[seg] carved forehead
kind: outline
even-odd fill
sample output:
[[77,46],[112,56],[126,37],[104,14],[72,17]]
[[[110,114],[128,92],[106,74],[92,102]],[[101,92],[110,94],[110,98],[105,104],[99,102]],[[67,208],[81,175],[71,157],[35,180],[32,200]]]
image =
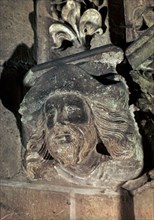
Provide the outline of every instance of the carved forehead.
[[82,97],[74,93],[70,94],[71,93],[62,93],[60,94],[55,94],[48,98],[45,103],[45,107],[44,105],[46,111],[47,111],[51,108],[57,108],[64,107],[66,105],[74,105],[79,107],[83,107],[86,104],[87,106],[87,103],[85,103],[85,101],[84,97]]
[[109,98],[115,97],[115,98],[121,95],[121,93],[126,93],[126,89],[122,82],[112,85],[104,85],[92,77],[83,70],[78,67],[74,65],[63,65],[61,66],[57,66],[49,71],[43,74],[36,83],[34,87],[32,87],[26,95],[21,106],[22,107],[25,103],[31,110],[35,103],[36,108],[42,105],[49,96],[49,95],[53,95],[57,92],[61,93],[62,92],[75,92],[82,95],[87,96],[92,99],[96,99],[100,101],[101,102],[105,102],[105,98],[109,96],[111,97]]

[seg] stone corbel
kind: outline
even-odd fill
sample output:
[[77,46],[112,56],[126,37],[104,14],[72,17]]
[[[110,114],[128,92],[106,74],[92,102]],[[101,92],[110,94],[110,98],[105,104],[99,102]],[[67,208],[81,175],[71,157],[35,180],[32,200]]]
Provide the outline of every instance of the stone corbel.
[[79,185],[99,187],[106,189],[114,190],[127,180],[137,177],[141,172],[143,165],[143,156],[141,140],[137,125],[134,119],[133,106],[128,106],[129,94],[126,84],[115,79],[111,85],[106,85],[101,83],[78,66],[62,64],[57,66],[42,75],[32,87],[25,96],[20,108],[25,138],[26,155],[24,159],[25,169],[30,179],[35,180],[40,180],[51,181],[56,178]]

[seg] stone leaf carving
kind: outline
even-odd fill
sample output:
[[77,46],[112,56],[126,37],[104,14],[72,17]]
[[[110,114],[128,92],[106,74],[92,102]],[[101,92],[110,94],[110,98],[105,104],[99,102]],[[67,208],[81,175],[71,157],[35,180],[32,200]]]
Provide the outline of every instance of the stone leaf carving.
[[20,110],[24,131],[24,135],[26,151],[25,159],[25,168],[30,179],[45,179],[49,181],[56,175],[70,182],[81,185],[89,185],[110,188],[116,187],[128,180],[137,177],[142,170],[143,162],[143,155],[141,142],[141,138],[139,134],[137,125],[134,119],[133,108],[128,106],[129,97],[129,93],[124,83],[117,81],[111,85],[104,85],[89,75],[84,71],[78,67],[73,65],[56,66],[48,72],[44,73],[38,80],[34,87],[32,87],[26,95],[21,105]]
[[[55,21],[49,28],[49,32],[51,35],[56,48],[60,48],[61,47],[64,40],[67,40],[71,42],[77,47],[86,46],[86,36],[90,36],[92,37],[95,35],[101,35],[103,34],[102,23],[102,19],[101,15],[98,10],[97,10],[93,8],[86,9],[81,15],[81,4],[87,5],[84,1],[81,1],[67,0],[65,5],[62,7],[61,12],[61,17],[59,18],[54,7],[52,7],[52,17]],[[99,5],[98,1],[91,1],[94,5],[99,6]]]

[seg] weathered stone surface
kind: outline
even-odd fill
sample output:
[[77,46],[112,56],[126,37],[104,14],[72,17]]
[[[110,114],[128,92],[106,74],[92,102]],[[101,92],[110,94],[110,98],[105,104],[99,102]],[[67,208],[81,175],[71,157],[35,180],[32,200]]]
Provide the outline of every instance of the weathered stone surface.
[[154,54],[154,43],[153,45],[154,39],[154,25],[147,30],[135,41],[127,48],[126,53],[127,58],[129,62],[133,68],[133,69],[137,69],[140,65]]
[[124,219],[132,220],[152,220],[154,215],[153,210],[153,200],[154,190],[152,182],[146,184],[142,187],[137,190],[133,198],[127,191],[123,190],[119,192],[115,193],[110,193],[106,194],[99,188],[96,189],[92,188],[68,187],[64,185],[58,185],[46,184],[23,182],[13,181],[10,180],[6,181],[1,181],[0,186],[0,207],[1,211],[0,216],[1,218],[5,217],[10,220],[19,220],[23,219],[28,220],[75,220],[126,220]]
[[76,195],[76,213],[78,218],[76,219],[85,220],[116,220],[133,219],[134,215],[133,214],[133,206],[132,199],[127,193],[123,193],[120,195],[94,195],[85,196],[81,195]]
[[138,132],[138,128],[133,117],[133,109],[128,106],[128,91],[124,83],[115,81],[110,86],[100,82],[86,73],[84,70],[74,65],[63,65],[55,67],[41,76],[33,87],[27,93],[21,105],[20,112],[22,115],[22,121],[25,132],[23,136],[26,140],[25,145],[26,150],[25,159],[25,167],[30,178],[35,179],[42,178],[49,181],[53,176],[58,174],[68,181],[81,185],[89,185],[109,188],[113,190],[127,180],[137,177],[142,170],[143,160],[141,138]]
[[4,108],[4,107],[1,102],[0,105],[0,177],[5,177],[9,178],[12,177],[18,173],[21,167],[21,146],[22,148],[19,131],[16,124],[16,120],[14,116],[11,112]]
[[140,177],[136,179],[127,181],[122,187],[125,189],[128,189],[126,190],[131,191],[137,189],[145,184],[148,180],[148,174],[146,173]]
[[126,41],[129,42],[135,40],[146,30],[154,24],[154,13],[153,8],[154,4],[153,0],[140,0],[136,1],[132,0],[124,0],[124,10],[125,16],[126,34]]
[[60,192],[51,192],[47,190],[43,190],[27,189],[23,187],[21,182],[21,187],[18,187],[20,188],[14,186],[10,187],[5,186],[1,186],[1,204],[2,212],[0,217],[3,218],[8,215],[10,214],[10,216],[8,216],[10,220],[19,220],[23,219],[30,220],[66,220],[70,219],[70,201],[69,194]]
[[1,0],[0,3],[0,26],[1,30],[0,39],[0,64],[2,65],[5,61],[9,59],[11,55],[19,44],[23,43],[27,45],[29,47],[31,47],[34,42],[34,36],[32,28],[29,19],[29,15],[33,10],[33,1],[31,0],[18,0],[14,1],[10,0]]
[[134,207],[135,219],[138,220],[150,220],[154,219],[154,182],[152,183],[148,183],[139,190],[138,189],[138,193],[135,194],[134,201]]
[[78,65],[87,72],[87,74],[91,75],[100,76],[104,75],[108,73],[117,73],[116,70],[117,65],[121,63],[123,61],[124,57],[124,52],[120,48],[115,46],[111,44],[104,46],[89,50],[90,51],[85,51],[56,59],[39,64],[31,68],[29,72],[26,75],[24,79],[24,83],[25,85],[30,87],[34,86],[40,76],[41,76],[46,72],[58,65],[61,65],[62,63],[67,64],[71,64]]
[[23,219],[30,220],[83,220],[115,220],[134,219],[134,214],[132,197],[125,191],[114,193],[104,194],[100,188],[95,189],[91,188],[70,187],[58,185],[45,184],[22,182],[14,181],[8,180],[10,181],[2,181],[0,186],[1,188],[1,198],[0,202],[1,208],[1,218],[7,216],[9,220],[19,220]]
[[148,173],[151,179],[154,180],[154,169],[152,170],[148,172],[150,173]]

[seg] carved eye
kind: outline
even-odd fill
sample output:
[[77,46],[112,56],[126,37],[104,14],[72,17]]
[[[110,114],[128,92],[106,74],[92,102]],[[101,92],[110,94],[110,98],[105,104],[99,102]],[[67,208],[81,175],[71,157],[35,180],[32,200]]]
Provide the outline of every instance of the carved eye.
[[83,108],[80,108],[80,107],[73,105],[69,105],[71,106],[67,106],[65,107],[66,109],[68,121],[72,122],[73,123],[85,123],[83,122],[87,121],[87,115]]

